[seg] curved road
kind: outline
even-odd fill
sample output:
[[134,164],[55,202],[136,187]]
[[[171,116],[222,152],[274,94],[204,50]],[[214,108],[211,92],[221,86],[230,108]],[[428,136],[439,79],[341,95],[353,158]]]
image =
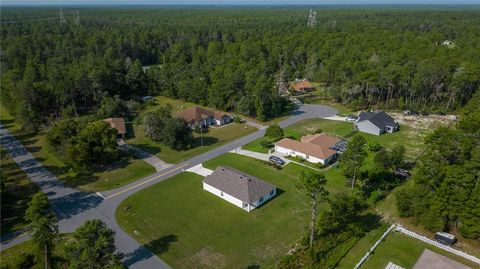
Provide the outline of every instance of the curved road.
[[[14,160],[41,189],[48,197],[59,218],[59,232],[72,232],[85,221],[91,219],[100,219],[112,228],[116,233],[115,241],[118,251],[125,254],[124,263],[130,268],[170,268],[167,264],[122,230],[120,226],[116,223],[115,214],[117,208],[122,201],[134,193],[180,173],[187,169],[235,149],[263,136],[266,129],[261,129],[256,132],[219,147],[132,183],[116,189],[100,193],[90,193],[63,186],[61,182],[38,161],[5,129],[2,125],[0,129],[1,137],[1,144]],[[312,118],[323,118],[336,115],[337,111],[331,107],[320,105],[304,105],[300,104],[290,117],[279,123],[282,128],[302,120]],[[16,233],[2,238],[1,249],[6,249],[29,239],[28,234],[20,234]]]

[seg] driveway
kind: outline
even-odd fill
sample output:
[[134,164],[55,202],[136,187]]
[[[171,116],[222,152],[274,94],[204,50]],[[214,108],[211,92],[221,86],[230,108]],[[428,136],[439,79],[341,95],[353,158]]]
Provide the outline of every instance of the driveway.
[[[265,132],[265,128],[199,155],[179,164],[168,167],[161,171],[120,188],[96,194],[84,192],[64,186],[60,181],[28,152],[9,132],[6,128],[0,125],[1,135],[1,144],[32,181],[40,186],[41,190],[46,193],[59,219],[59,232],[72,232],[87,220],[92,219],[100,219],[116,232],[115,241],[117,249],[125,255],[124,264],[130,268],[170,268],[167,264],[122,230],[116,222],[115,213],[120,203],[129,196],[145,188],[165,180],[186,170],[251,142],[263,136]],[[308,118],[322,118],[336,115],[337,111],[330,107],[322,105],[299,105],[297,110],[287,119],[279,123],[282,128]],[[1,242],[2,250],[11,247],[28,239],[28,235]]]
[[162,160],[156,156],[137,147],[127,144],[122,140],[119,140],[118,143],[120,149],[124,151],[129,152],[133,154],[138,158],[144,161],[149,164],[155,168],[157,172],[164,170],[167,168],[172,166],[174,164],[167,163]]

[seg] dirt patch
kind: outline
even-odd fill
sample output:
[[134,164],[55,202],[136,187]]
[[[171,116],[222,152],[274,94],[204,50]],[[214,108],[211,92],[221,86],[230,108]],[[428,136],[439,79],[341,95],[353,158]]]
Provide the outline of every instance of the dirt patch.
[[200,263],[200,267],[215,268],[225,268],[226,266],[226,257],[221,253],[220,253],[209,247],[205,247],[193,255],[189,261],[190,265],[194,265],[198,266]]
[[456,119],[456,115],[444,115],[446,116],[436,115],[423,116],[417,115],[405,115],[402,113],[388,113],[400,124],[404,124],[412,127],[416,129],[421,129],[426,130],[434,128],[441,126],[447,126],[453,123]]

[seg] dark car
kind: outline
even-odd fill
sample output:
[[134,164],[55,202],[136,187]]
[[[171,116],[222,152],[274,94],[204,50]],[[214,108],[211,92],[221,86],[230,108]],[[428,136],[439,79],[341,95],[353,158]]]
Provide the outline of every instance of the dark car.
[[270,156],[269,159],[269,161],[275,163],[279,165],[284,165],[285,163],[285,161],[280,158],[276,156]]
[[358,120],[358,117],[354,115],[349,115],[347,116],[346,117],[346,121],[355,122]]

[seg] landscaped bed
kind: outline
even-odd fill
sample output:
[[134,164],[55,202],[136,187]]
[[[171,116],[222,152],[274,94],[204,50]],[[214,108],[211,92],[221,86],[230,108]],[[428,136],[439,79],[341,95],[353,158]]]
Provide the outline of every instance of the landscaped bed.
[[286,254],[296,241],[300,239],[308,225],[308,201],[304,192],[296,187],[298,177],[301,171],[310,169],[294,164],[289,164],[280,170],[267,165],[260,161],[236,154],[225,154],[203,164],[206,168],[213,169],[219,165],[223,165],[232,167],[271,183],[279,189],[276,197],[249,213],[203,190],[201,182],[203,177],[190,173],[183,173],[139,192],[128,198],[118,207],[117,218],[121,226],[130,234],[175,268],[244,268],[251,266],[273,265],[279,257]]
[[[254,132],[258,130],[257,129],[246,124],[231,123],[218,128],[210,127],[207,132],[200,134],[194,133],[194,145],[192,148],[185,150],[173,150],[161,143],[158,143],[145,136],[142,126],[134,125],[135,137],[127,140],[127,143],[143,149],[155,155],[164,161],[170,163],[179,163],[200,154],[208,151]],[[202,144],[202,139],[203,141],[203,147]]]

